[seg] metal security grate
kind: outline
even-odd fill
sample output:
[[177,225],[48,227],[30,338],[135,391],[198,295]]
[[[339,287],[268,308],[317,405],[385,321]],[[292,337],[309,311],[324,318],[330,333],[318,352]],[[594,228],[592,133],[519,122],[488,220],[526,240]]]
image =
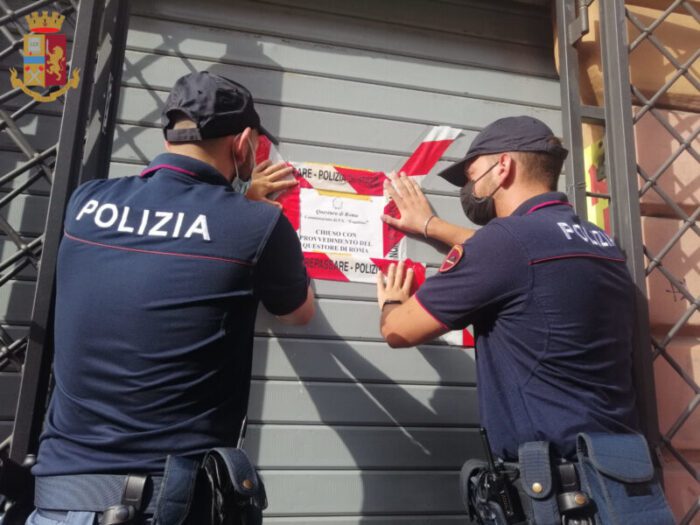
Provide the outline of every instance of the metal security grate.
[[[556,0],[564,133],[572,151],[566,165],[569,193],[579,214],[586,216],[586,198],[594,197],[608,200],[612,232],[627,256],[627,263],[638,290],[638,316],[635,336],[634,375],[643,430],[653,448],[675,459],[682,467],[674,467],[673,474],[687,472],[682,482],[683,496],[699,493],[698,452],[697,439],[691,435],[700,418],[700,389],[690,370],[693,365],[680,361],[675,349],[681,344],[700,346],[697,324],[700,299],[695,293],[695,277],[684,278],[697,269],[693,258],[700,244],[698,176],[700,156],[698,152],[700,85],[696,65],[700,49],[692,48],[700,23],[696,2],[681,0],[656,3],[618,0]],[[587,191],[582,130],[583,123],[603,128],[605,136],[597,146],[604,154],[605,183],[596,185],[605,192]],[[582,102],[582,90],[593,77],[590,60],[600,59],[596,72],[602,73],[604,102],[592,106],[590,92]],[[682,514],[681,525],[695,523],[700,513],[700,500],[676,502],[675,512]],[[663,371],[663,401],[679,392],[672,413],[666,405],[658,414],[653,371]],[[579,83],[579,59],[586,61],[590,77]],[[654,320],[652,335],[647,312],[646,293]],[[590,30],[594,36],[586,38],[586,52],[581,51],[581,40]],[[667,308],[663,294],[669,294],[675,309]],[[684,26],[694,36],[681,36]],[[600,57],[589,54],[599,45]],[[682,125],[678,124],[679,115],[688,116]],[[664,420],[663,433],[659,431],[659,418]],[[678,252],[685,258],[679,264]],[[667,41],[677,39],[671,47]],[[635,138],[642,147],[636,149]],[[678,493],[678,482],[672,489]]]
[[[630,88],[636,103],[633,119],[635,128],[640,127],[643,118],[653,118],[658,129],[662,128],[672,140],[675,147],[652,173],[637,163],[637,172],[640,182],[639,198],[643,201],[652,199],[662,203],[657,215],[680,221],[681,227],[666,238],[654,240],[661,248],[654,251],[645,245],[646,266],[645,272],[648,279],[659,273],[668,283],[672,292],[688,305],[662,335],[652,336],[653,360],[664,359],[673,371],[674,380],[688,387],[693,393],[689,402],[661,438],[661,448],[666,450],[684,467],[696,483],[700,483],[700,471],[692,463],[688,453],[674,444],[674,439],[686,427],[690,427],[692,417],[699,418],[700,386],[669,351],[670,346],[686,333],[694,333],[689,324],[691,318],[700,308],[700,297],[692,292],[682,275],[677,275],[663,262],[684,238],[697,248],[700,241],[700,227],[697,223],[700,213],[700,205],[680,205],[664,184],[664,177],[668,177],[675,163],[680,163],[681,155],[690,160],[691,172],[697,178],[700,173],[700,154],[697,148],[700,118],[696,122],[696,127],[681,132],[669,122],[660,109],[669,104],[663,99],[680,79],[686,80],[696,96],[700,98],[700,81],[691,69],[700,55],[700,49],[691,49],[683,61],[679,60],[658,35],[661,28],[668,23],[672,13],[685,12],[695,22],[695,32],[700,28],[700,15],[690,1],[675,0],[650,23],[646,24],[630,8],[626,9],[626,17],[639,34],[629,44],[630,57],[646,43],[646,51],[671,64],[675,70],[666,80],[653,87],[654,92],[644,91],[633,83]],[[682,517],[681,524],[692,524],[700,511],[700,501],[696,500]],[[688,168],[686,159],[684,170]],[[694,191],[697,197],[697,187]]]
[[[73,189],[87,179],[108,172],[128,24],[128,0],[43,0],[27,4],[14,0],[19,6],[9,5],[7,0],[0,0],[0,31],[9,45],[0,52],[0,86],[8,92],[0,94],[0,164],[7,173],[0,175],[0,341],[0,397],[0,423],[7,429],[9,416],[14,418],[11,437],[0,443],[0,454],[17,463],[30,463],[35,455],[48,397],[52,350],[52,317],[55,265],[66,204]],[[11,67],[31,72],[56,65],[55,45],[45,64],[40,60],[26,61],[21,53],[28,28],[24,16],[35,12],[51,17],[54,11],[65,17],[61,31],[67,41],[64,59],[70,58],[66,84],[47,89],[40,95],[49,95],[48,100],[36,102],[36,88],[25,94],[26,84],[11,89]],[[37,20],[37,27],[57,28],[60,20]],[[19,385],[19,391],[15,414],[10,406]],[[46,36],[46,42],[62,42],[59,37]]]
[[[9,161],[3,164],[0,173],[0,241],[2,245],[0,252],[0,296],[4,297],[5,310],[12,299],[12,287],[18,282],[31,282],[35,280],[44,242],[44,236],[23,232],[18,220],[10,211],[13,204],[21,205],[20,201],[28,195],[47,195],[51,187],[57,149],[58,135],[57,131],[51,136],[44,135],[41,141],[37,141],[37,136],[22,131],[23,124],[33,115],[40,120],[36,113],[42,103],[31,99],[18,88],[11,88],[9,68],[23,68],[23,38],[29,31],[25,16],[37,11],[57,12],[66,17],[61,32],[67,36],[70,45],[75,28],[77,1],[69,0],[33,2],[14,9],[4,0],[0,0],[0,41],[4,46],[0,52],[2,87],[5,91],[0,94],[0,133],[5,136],[0,146],[3,157]],[[12,319],[12,326],[8,326],[6,317],[0,327],[0,373],[20,372],[28,343],[28,327],[31,319]],[[11,438],[7,438],[0,445],[0,454],[5,454],[9,447]],[[64,97],[59,97],[54,104],[63,107]],[[49,147],[42,147],[38,142],[54,141]],[[45,88],[41,93],[46,95],[56,88]]]

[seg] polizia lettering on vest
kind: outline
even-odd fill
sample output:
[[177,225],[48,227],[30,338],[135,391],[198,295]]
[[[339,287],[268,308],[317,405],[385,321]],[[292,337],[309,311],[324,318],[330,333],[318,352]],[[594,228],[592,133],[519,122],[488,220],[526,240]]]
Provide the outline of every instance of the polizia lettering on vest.
[[159,237],[183,238],[188,239],[199,235],[204,241],[211,242],[208,226],[207,215],[199,214],[193,219],[184,212],[158,211],[146,209],[132,212],[129,206],[121,206],[111,203],[102,203],[93,199],[86,202],[76,216],[76,222],[89,216],[97,227],[104,229],[116,228],[118,232],[142,236]]

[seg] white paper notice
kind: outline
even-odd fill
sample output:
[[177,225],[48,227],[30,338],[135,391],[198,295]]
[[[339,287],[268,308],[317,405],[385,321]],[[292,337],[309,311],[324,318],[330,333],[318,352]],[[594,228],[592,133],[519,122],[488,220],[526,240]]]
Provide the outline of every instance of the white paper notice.
[[321,252],[348,255],[358,258],[383,258],[383,225],[381,218],[384,209],[385,201],[384,196],[366,196],[318,191],[304,188],[300,190],[300,218],[299,237],[304,252]]

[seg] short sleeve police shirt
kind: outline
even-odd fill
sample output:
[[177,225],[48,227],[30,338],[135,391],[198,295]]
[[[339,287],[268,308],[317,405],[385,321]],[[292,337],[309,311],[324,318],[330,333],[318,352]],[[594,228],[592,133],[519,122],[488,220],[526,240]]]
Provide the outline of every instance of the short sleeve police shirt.
[[634,305],[634,289],[622,255],[612,239],[601,230],[577,217],[562,193],[547,193],[526,201],[509,217],[492,220],[463,245],[455,248],[439,273],[426,281],[415,296],[426,311],[448,329],[461,329],[472,323],[475,331],[480,415],[483,426],[487,428],[493,450],[503,458],[516,459],[519,443],[536,440],[550,440],[561,455],[570,457],[574,453],[576,433],[580,431],[624,432],[636,428],[631,373],[631,345]]
[[233,191],[227,180],[211,166],[188,157],[166,154],[158,156],[141,176],[88,182],[75,191],[67,208],[64,235],[58,256],[55,319],[55,384],[34,473],[41,476],[91,472],[160,472],[167,454],[196,455],[211,447],[235,444],[247,406],[255,318],[259,301],[277,316],[290,313],[305,302],[308,282],[299,241],[289,222],[274,206],[249,200]]

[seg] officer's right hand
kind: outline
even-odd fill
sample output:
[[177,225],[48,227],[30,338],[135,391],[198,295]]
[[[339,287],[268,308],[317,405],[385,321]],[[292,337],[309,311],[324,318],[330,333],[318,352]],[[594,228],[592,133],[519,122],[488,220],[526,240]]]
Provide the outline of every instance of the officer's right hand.
[[390,196],[395,203],[400,213],[400,217],[396,218],[386,214],[382,215],[382,220],[391,226],[407,233],[423,235],[426,223],[430,217],[435,215],[431,208],[429,203],[418,184],[414,180],[403,173],[399,176],[394,173],[389,173],[384,185],[385,192]]
[[274,164],[269,160],[265,160],[256,166],[252,174],[252,181],[250,187],[246,193],[246,197],[251,200],[262,201],[280,208],[283,206],[280,203],[268,198],[273,194],[289,189],[298,185],[297,181],[292,175],[294,168],[283,162]]

